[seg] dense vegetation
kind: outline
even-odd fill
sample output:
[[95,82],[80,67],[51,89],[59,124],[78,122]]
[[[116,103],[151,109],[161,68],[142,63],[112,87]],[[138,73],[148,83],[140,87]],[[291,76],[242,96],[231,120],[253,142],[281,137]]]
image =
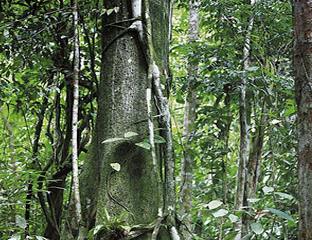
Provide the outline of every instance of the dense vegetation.
[[[256,148],[260,138],[263,142],[260,152],[262,163],[258,162],[259,180],[256,194],[253,199],[247,199],[251,205],[245,209],[253,224],[251,235],[256,235],[262,239],[296,239],[296,225],[290,216],[296,217],[297,207],[295,198],[297,194],[296,173],[296,121],[293,82],[291,75],[291,46],[292,36],[291,3],[283,1],[257,1],[253,6],[242,1],[209,1],[202,4],[201,27],[201,40],[191,46],[186,44],[185,38],[187,21],[187,11],[181,4],[177,11],[179,15],[174,19],[173,38],[171,49],[171,67],[174,73],[173,92],[173,112],[177,159],[182,158],[183,148],[180,143],[182,120],[181,111],[184,101],[184,92],[188,81],[196,85],[198,100],[196,127],[191,141],[195,158],[194,169],[194,199],[193,218],[195,229],[205,236],[213,236],[213,239],[232,239],[231,232],[233,224],[242,213],[238,213],[233,207],[237,181],[236,177],[239,155],[239,96],[242,77],[247,79],[248,119],[250,127],[251,148]],[[245,42],[250,16],[254,17],[254,24],[251,35],[250,66],[245,72],[243,68],[243,49]],[[199,59],[199,79],[186,79],[185,58],[190,55]],[[273,208],[289,215],[262,214],[267,208]],[[224,203],[216,210],[216,205],[208,205],[213,199]]]
[[[195,127],[190,141],[194,164],[192,226],[189,230],[194,239],[234,239],[236,222],[243,218],[250,228],[244,239],[297,239],[296,109],[291,68],[292,38],[292,5],[290,1],[260,0],[253,4],[240,0],[200,0],[200,38],[192,44],[187,41],[188,29],[188,1],[175,1],[172,25],[172,35],[170,49],[170,65],[172,77],[167,84],[171,86],[170,97],[176,166],[177,188],[177,204],[179,208],[180,164],[184,154],[183,137],[183,110],[187,86],[191,85],[196,89],[197,103]],[[2,128],[0,146],[0,239],[20,239],[27,235],[34,239],[43,239],[44,234],[49,234],[46,226],[60,220],[66,226],[65,217],[72,194],[71,167],[71,134],[73,55],[73,32],[71,1],[11,1],[0,2],[0,123]],[[118,8],[104,9],[99,1],[79,1],[80,53],[81,57],[79,98],[79,160],[82,167],[88,148],[97,110],[97,88],[99,79],[101,47],[101,16],[113,14]],[[234,205],[238,181],[236,177],[240,155],[240,94],[242,87],[242,79],[246,80],[247,121],[249,126],[250,154],[258,154],[254,169],[256,192],[252,198],[245,199],[246,207],[240,211]],[[188,61],[198,61],[198,78],[187,78]],[[244,57],[243,50],[247,44],[250,52],[248,69],[243,67]],[[183,216],[179,216],[179,220],[183,221]]]

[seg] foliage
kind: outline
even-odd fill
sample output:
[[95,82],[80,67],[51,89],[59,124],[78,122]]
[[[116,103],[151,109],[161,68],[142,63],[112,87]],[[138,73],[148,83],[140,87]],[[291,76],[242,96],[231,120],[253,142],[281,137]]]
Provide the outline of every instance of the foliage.
[[[182,133],[182,125],[183,117],[181,105],[184,101],[186,86],[190,83],[197,87],[197,116],[196,129],[191,139],[195,158],[194,167],[193,231],[200,239],[209,237],[215,239],[233,239],[236,234],[233,230],[236,222],[242,215],[255,216],[257,211],[267,208],[285,212],[290,216],[296,216],[297,210],[296,199],[272,201],[281,195],[276,195],[270,197],[261,193],[260,189],[268,185],[273,186],[276,191],[289,193],[293,196],[297,196],[296,183],[296,135],[296,108],[294,98],[293,81],[290,68],[292,29],[292,24],[289,17],[291,13],[291,2],[285,1],[259,1],[253,6],[244,1],[219,1],[201,1],[201,40],[192,44],[187,44],[187,29],[188,17],[187,2],[179,1],[174,20],[173,36],[171,48],[171,64],[174,75],[172,98],[172,106],[174,127],[176,156],[178,161],[183,157]],[[252,205],[245,212],[235,212],[233,206],[235,194],[239,144],[238,101],[240,90],[240,82],[243,77],[247,78],[247,95],[250,104],[249,109],[250,113],[251,137],[255,136],[262,116],[265,116],[267,124],[263,125],[264,142],[261,156],[261,165],[256,197],[262,200]],[[252,220],[252,228],[249,237],[254,239],[279,238],[286,236],[291,239],[296,237],[296,220],[288,222],[276,221],[276,215],[269,214],[257,221]],[[251,36],[251,66],[246,72],[242,71],[242,51],[249,15],[254,15],[254,27]],[[199,70],[201,75],[196,79],[186,79],[186,58],[190,56],[199,59],[200,63]],[[224,208],[214,212],[207,210],[208,203],[216,199],[223,203]],[[259,231],[261,223],[263,230]]]
[[126,212],[117,217],[114,217],[114,219],[111,219],[111,217],[108,213],[106,209],[105,210],[105,216],[101,216],[101,217],[103,224],[101,225],[97,225],[95,228],[90,230],[88,235],[88,239],[104,239],[102,238],[109,239],[118,239],[126,237],[131,228],[127,225],[123,219],[130,212]]
[[[1,168],[1,222],[3,222],[0,237],[6,239],[14,233],[18,233],[24,236],[44,235],[50,225],[57,225],[56,221],[62,220],[63,200],[66,205],[70,196],[70,181],[66,180],[67,175],[71,170],[70,157],[71,115],[72,87],[71,82],[73,70],[72,65],[73,35],[71,5],[70,1],[23,2],[19,1],[3,1],[0,8],[6,10],[1,12],[0,31],[1,67],[0,104],[4,113],[0,123],[6,118],[8,123],[3,126],[3,137],[0,143],[2,159],[0,164]],[[97,33],[97,22],[99,18],[101,7],[90,1],[85,1],[80,11],[87,13],[81,21],[80,31],[84,32],[81,36],[85,41],[81,48],[81,52],[84,60],[81,69],[80,104],[79,119],[79,152],[83,153],[87,151],[86,147],[92,126],[95,112],[95,102],[97,78],[99,67],[94,64],[100,59],[94,55],[99,42],[95,37]],[[16,227],[14,216],[22,216],[26,224],[25,228]],[[87,17],[96,23],[87,26],[84,21]],[[52,202],[57,194],[59,203]],[[11,126],[12,133],[8,132]],[[9,139],[14,139],[12,144]]]
[[[177,180],[180,181],[179,168],[183,153],[182,135],[183,109],[186,87],[190,84],[196,87],[198,97],[196,127],[191,139],[192,150],[195,157],[194,168],[194,194],[192,216],[193,222],[191,231],[194,239],[233,239],[236,233],[234,227],[243,214],[247,215],[252,227],[244,239],[281,239],[286,236],[290,239],[296,239],[297,206],[296,137],[296,112],[292,74],[290,67],[292,30],[291,1],[257,1],[254,6],[243,0],[200,0],[201,36],[198,42],[187,45],[188,1],[176,1],[174,12],[172,39],[170,49],[170,62],[173,79],[170,100],[171,104],[175,154],[177,162]],[[22,239],[27,236],[39,240],[55,226],[64,226],[64,219],[71,196],[70,158],[71,122],[73,37],[71,4],[69,0],[33,1],[12,1],[0,1],[0,107],[3,113],[0,119],[1,132],[0,151],[0,235],[1,239]],[[79,21],[81,61],[80,72],[79,149],[81,165],[88,150],[97,107],[97,90],[101,59],[101,19],[102,14],[111,14],[119,8],[104,9],[99,1],[79,1],[80,13]],[[243,76],[247,79],[251,132],[251,138],[257,134],[261,121],[261,117],[266,116],[266,123],[263,127],[264,144],[261,153],[261,165],[256,197],[248,200],[248,207],[242,211],[234,211],[239,141],[238,99]],[[102,217],[103,223],[90,232],[90,239],[95,234],[119,234],[128,228],[123,219],[124,215],[111,219],[107,213]],[[242,71],[242,51],[250,14],[254,16],[254,27],[251,36],[251,63],[248,71]],[[187,79],[187,59],[193,59],[199,62],[199,76],[195,79]],[[109,139],[105,141],[129,140],[135,133],[120,133],[120,139]],[[149,141],[146,139],[136,145],[149,149]],[[154,143],[163,143],[164,139],[156,135]],[[50,220],[57,216],[59,223]],[[62,210],[55,215],[55,210]]]

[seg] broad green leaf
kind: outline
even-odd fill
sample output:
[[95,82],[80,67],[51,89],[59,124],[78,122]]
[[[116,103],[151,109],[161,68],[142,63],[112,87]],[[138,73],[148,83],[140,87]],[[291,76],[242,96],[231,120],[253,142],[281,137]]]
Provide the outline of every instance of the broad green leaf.
[[110,138],[105,140],[101,143],[107,143],[114,142],[122,140],[124,140],[124,138]]
[[150,150],[150,144],[146,142],[141,142],[134,144],[145,149]]
[[212,213],[214,217],[221,217],[225,216],[228,212],[228,210],[222,209],[221,209],[217,211],[213,213]]
[[276,194],[282,197],[282,198],[286,198],[290,200],[293,199],[293,196],[289,195],[290,194],[279,192],[275,192],[275,194]]
[[126,132],[124,135],[125,138],[129,138],[135,136],[139,135],[138,134],[134,132]]
[[294,219],[289,215],[279,210],[271,208],[264,208],[266,209],[273,213],[274,214],[282,218],[287,220],[294,221]]
[[121,167],[119,163],[110,163],[110,165],[114,170],[119,171],[120,171],[120,169]]
[[234,223],[238,221],[239,219],[239,217],[233,214],[230,214],[228,217],[232,223]]
[[256,234],[260,234],[263,233],[264,229],[262,225],[260,223],[256,222],[257,223],[252,223],[251,226],[252,231],[256,233]]
[[281,121],[276,119],[275,119],[271,121],[271,124],[274,125],[280,123],[281,123]]
[[264,193],[265,194],[266,194],[270,193],[274,191],[274,189],[275,188],[266,186],[262,188],[262,189]]
[[249,71],[255,71],[259,69],[259,67],[257,66],[254,66],[250,67],[246,70]]
[[166,140],[162,137],[159,135],[155,135],[154,138],[154,142],[157,143],[166,143]]
[[15,221],[18,227],[25,229],[27,227],[27,223],[25,219],[19,215],[15,215]]
[[109,15],[114,11],[116,10],[114,9],[108,9],[107,11],[107,15]]
[[224,203],[218,200],[214,200],[210,202],[209,201],[208,206],[209,210],[211,210],[217,208],[223,204]]

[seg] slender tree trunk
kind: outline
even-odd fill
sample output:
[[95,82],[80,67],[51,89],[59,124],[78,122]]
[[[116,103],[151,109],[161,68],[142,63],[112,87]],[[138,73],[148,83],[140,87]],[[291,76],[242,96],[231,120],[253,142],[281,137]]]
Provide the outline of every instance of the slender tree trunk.
[[[259,120],[258,126],[256,126],[256,131],[253,136],[252,139],[252,143],[249,155],[247,171],[246,188],[246,195],[245,199],[250,198],[254,198],[256,193],[256,187],[257,189],[260,168],[261,162],[261,157],[263,145],[264,137],[265,136],[264,132],[265,126],[267,122],[267,115],[264,114],[265,108],[265,106],[262,107],[264,108]],[[246,205],[248,204],[246,201]]]
[[[198,63],[195,59],[189,59],[188,68],[188,84],[185,101],[184,111],[183,134],[183,156],[181,166],[181,181],[180,200],[179,213],[185,222],[185,226],[183,230],[186,240],[191,239],[191,219],[193,183],[193,162],[194,158],[191,147],[192,136],[194,133],[195,128],[196,112],[196,83]],[[189,43],[193,43],[197,41],[199,37],[199,15],[198,2],[194,2],[190,1],[189,4],[190,7],[189,12]]]
[[[255,127],[256,129],[252,136],[251,146],[249,151],[247,165],[246,179],[244,197],[244,206],[247,207],[252,204],[246,200],[251,198],[255,198],[259,175],[261,163],[261,157],[263,145],[264,137],[264,132],[267,116],[262,112],[261,116],[259,117],[258,126]],[[250,232],[250,227],[252,220],[248,214],[243,214],[243,224],[242,228],[244,233],[246,234]]]
[[81,214],[81,208],[79,180],[78,159],[78,118],[79,96],[79,61],[80,57],[79,48],[79,44],[78,21],[78,5],[77,0],[73,0],[73,17],[74,39],[74,57],[73,66],[74,70],[73,81],[73,97],[72,130],[72,169],[73,175],[74,197],[75,209],[76,215],[76,219],[79,230],[79,234],[78,239],[83,240],[84,238],[83,228],[81,226],[82,215]]
[[294,42],[293,63],[295,82],[296,99],[298,110],[298,176],[299,180],[298,197],[299,201],[298,238],[300,240],[305,240],[312,239],[312,189],[311,185],[312,181],[312,86],[312,50],[312,6],[310,1],[304,0],[296,0],[294,4]]
[[[245,76],[243,76],[241,85],[241,89],[239,103],[239,108],[240,130],[240,142],[239,159],[239,163],[237,175],[237,186],[235,204],[235,209],[241,210],[244,205],[245,189],[246,184],[248,155],[250,148],[250,131],[249,133],[250,126],[248,120],[249,116],[247,108],[248,108],[248,99],[246,99],[247,94],[246,93],[247,84],[247,80]],[[242,70],[246,72],[249,67],[250,57],[250,36],[253,26],[254,17],[250,15],[249,24],[247,28],[247,33],[245,39],[245,43],[243,49],[243,66]],[[236,240],[241,239],[244,234],[244,215],[238,223],[236,227],[238,228],[238,234],[235,239]],[[253,4],[256,0],[251,0],[249,4]]]

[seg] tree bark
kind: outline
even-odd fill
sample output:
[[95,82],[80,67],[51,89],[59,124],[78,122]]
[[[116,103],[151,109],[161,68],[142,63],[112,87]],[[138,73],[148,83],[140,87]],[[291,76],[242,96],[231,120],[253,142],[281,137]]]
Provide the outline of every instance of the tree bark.
[[[99,86],[98,109],[95,132],[89,157],[86,161],[81,180],[81,190],[83,217],[87,229],[91,229],[96,225],[103,224],[103,216],[107,213],[112,219],[120,217],[124,212],[130,212],[122,219],[130,226],[141,224],[134,229],[130,233],[116,232],[117,228],[103,234],[107,236],[113,232],[120,237],[133,237],[133,239],[170,239],[179,239],[174,223],[166,229],[161,227],[160,223],[172,218],[168,212],[174,212],[174,185],[172,149],[170,123],[168,103],[160,90],[161,85],[165,85],[168,60],[168,45],[169,1],[162,0],[150,1],[132,0],[131,2],[124,0],[116,0],[112,1],[104,1],[104,9],[117,9],[110,14],[103,14],[102,37],[103,35],[101,78]],[[165,138],[166,143],[154,144],[150,137],[153,126],[161,128],[160,132],[154,131]],[[153,152],[135,145],[145,140],[152,145]],[[139,134],[129,138],[124,137],[124,133],[133,132]],[[120,171],[114,170],[110,164],[120,164]],[[149,92],[150,88],[155,96],[148,100]],[[102,142],[117,137],[122,138],[117,141]],[[130,234],[137,232],[136,236]]]
[[[196,112],[196,83],[198,63],[195,59],[189,59],[188,64],[188,84],[185,101],[184,110],[183,135],[182,142],[183,140],[183,156],[181,164],[181,184],[180,197],[179,214],[183,219],[185,223],[185,227],[182,228],[184,233],[185,239],[187,240],[191,239],[191,217],[193,190],[193,162],[194,158],[193,153],[191,147],[192,136],[194,133],[195,128]],[[199,15],[198,2],[194,2],[190,1],[189,4],[190,7],[189,12],[189,43],[193,43],[197,41],[199,37]]]
[[[247,81],[246,76],[243,76],[242,79],[240,96],[239,101],[239,110],[240,132],[239,161],[237,175],[237,186],[235,204],[235,209],[241,210],[244,205],[244,200],[246,189],[247,169],[248,155],[250,148],[250,133],[249,131],[250,127],[248,109],[248,101],[246,92],[247,88]],[[249,67],[250,59],[250,34],[252,33],[254,17],[250,15],[249,23],[245,40],[242,57],[243,58],[242,65],[243,63],[242,70],[246,72]],[[237,224],[238,234],[235,238],[235,240],[241,239],[244,235],[245,230],[244,227],[244,214],[241,220]],[[251,0],[249,4],[254,4],[255,0]]]
[[312,77],[312,51],[311,53],[312,45],[312,5],[310,1],[304,0],[296,0],[294,4],[294,31],[293,54],[293,63],[295,82],[295,91],[298,110],[298,176],[299,180],[298,195],[299,204],[298,235],[298,240],[305,240],[312,239],[312,190],[311,186],[312,180],[312,92]]
[[78,147],[79,143],[78,138],[78,116],[79,108],[78,110],[79,104],[79,61],[80,57],[79,46],[78,18],[78,5],[77,0],[73,0],[73,17],[74,39],[74,53],[73,68],[74,72],[73,79],[73,95],[72,132],[72,170],[73,174],[72,174],[74,190],[74,198],[76,217],[77,224],[79,229],[78,230],[79,234],[78,239],[83,240],[84,238],[84,229],[81,225],[82,216],[81,213],[81,206],[80,193],[79,180],[78,157],[79,153],[78,152]]
[[[245,199],[250,198],[254,198],[256,194],[256,189],[257,189],[260,167],[261,163],[262,147],[263,149],[264,138],[265,134],[264,133],[265,126],[267,123],[267,114],[266,116],[264,112],[265,110],[265,106],[263,106],[264,110],[263,111],[259,117],[258,126],[256,126],[256,130],[252,138],[252,142],[250,151],[249,155],[247,171],[246,186],[246,195]],[[246,205],[248,205],[248,202],[246,202]]]

